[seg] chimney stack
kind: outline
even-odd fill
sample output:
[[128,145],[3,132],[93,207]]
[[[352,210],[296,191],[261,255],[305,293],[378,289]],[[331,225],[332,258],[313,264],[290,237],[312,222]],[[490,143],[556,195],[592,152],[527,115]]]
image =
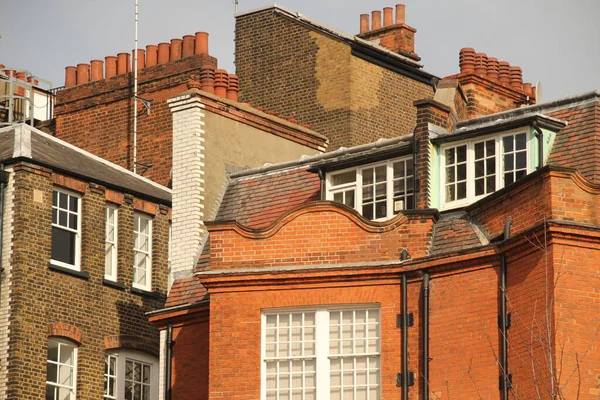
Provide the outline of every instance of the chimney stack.
[[394,19],[394,9],[386,6],[383,10],[383,26],[382,23],[382,12],[378,10],[372,11],[369,31],[369,14],[361,14],[360,19],[360,32],[358,36],[363,39],[369,41],[378,41],[379,45],[387,49],[417,61],[421,60],[414,50],[414,35],[417,30],[405,24],[405,5],[399,4],[395,6],[396,14]]

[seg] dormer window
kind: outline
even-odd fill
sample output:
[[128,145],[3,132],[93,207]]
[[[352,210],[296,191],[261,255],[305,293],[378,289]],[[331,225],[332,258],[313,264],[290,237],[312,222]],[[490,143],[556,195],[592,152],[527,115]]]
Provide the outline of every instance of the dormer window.
[[530,172],[529,153],[529,134],[524,131],[494,137],[478,138],[456,143],[452,143],[441,146],[441,193],[443,208],[453,208],[467,205],[526,176]]
[[367,219],[378,220],[383,220],[391,218],[402,210],[414,208],[413,182],[413,169],[411,157],[407,157],[334,172],[327,175],[327,199],[341,203],[355,209]]

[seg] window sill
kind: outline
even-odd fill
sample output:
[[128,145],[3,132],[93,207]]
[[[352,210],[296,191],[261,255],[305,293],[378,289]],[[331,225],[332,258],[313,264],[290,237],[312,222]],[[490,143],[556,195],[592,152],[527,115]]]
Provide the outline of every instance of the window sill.
[[102,280],[102,284],[109,287],[120,290],[125,290],[126,286],[123,283],[115,281],[110,280],[103,278]]
[[90,276],[88,272],[79,271],[64,267],[58,266],[54,264],[50,263],[49,265],[49,269],[53,271],[61,273],[82,279],[89,280],[89,276]]
[[141,289],[136,288],[131,286],[130,291],[133,295],[134,294],[140,295],[146,297],[158,299],[162,297],[160,292],[154,291],[148,291]]

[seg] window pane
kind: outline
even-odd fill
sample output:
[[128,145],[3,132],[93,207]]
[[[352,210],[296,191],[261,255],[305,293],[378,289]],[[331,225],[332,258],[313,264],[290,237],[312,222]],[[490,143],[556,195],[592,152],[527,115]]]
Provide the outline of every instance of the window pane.
[[70,210],[74,212],[78,212],[78,200],[77,198],[73,196],[69,196],[69,210]]
[[337,192],[339,193],[334,193],[333,197],[333,201],[340,203],[344,203],[344,193],[342,192]]
[[513,136],[507,136],[503,138],[503,151],[506,152],[511,152],[514,150],[513,141]]
[[374,171],[373,168],[365,168],[367,169],[363,169],[362,173],[363,181],[363,185],[373,184],[373,175]]
[[350,190],[345,192],[345,199],[344,204],[352,208],[356,207],[355,206],[354,190]]
[[363,205],[362,212],[363,216],[368,219],[373,219],[373,208],[372,204],[366,204],[368,205]]
[[456,150],[457,152],[457,163],[466,162],[467,146],[465,145],[461,145],[463,146],[458,146]]
[[66,194],[61,192],[59,192],[59,207],[63,209],[68,209],[68,197],[70,197]]
[[376,182],[384,182],[386,179],[386,175],[387,167],[384,165],[380,166],[377,166],[375,169],[376,178]]
[[482,142],[478,143],[476,143],[474,147],[475,151],[475,157],[476,159],[480,159],[484,157],[484,143]]
[[527,161],[526,152],[520,152],[516,154],[516,169],[525,169],[526,167]]
[[446,165],[451,165],[455,163],[455,149],[453,148],[446,150]]
[[522,150],[526,149],[526,135],[527,134],[524,133],[516,135],[515,139],[516,143],[515,149],[518,150]]
[[332,185],[336,186],[338,185],[351,183],[356,181],[356,170],[351,170],[353,171],[349,171],[333,175],[331,181]]
[[47,358],[49,361],[53,361],[57,362],[58,360],[58,342],[54,341],[49,341],[48,346]]
[[51,257],[54,260],[63,262],[68,264],[75,265],[75,260],[76,234],[56,227],[52,227],[52,234]]

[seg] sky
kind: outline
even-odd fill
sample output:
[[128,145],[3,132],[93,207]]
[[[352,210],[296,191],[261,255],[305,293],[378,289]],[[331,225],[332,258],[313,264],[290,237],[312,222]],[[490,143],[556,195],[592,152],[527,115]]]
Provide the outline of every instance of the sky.
[[[458,54],[461,47],[473,47],[477,51],[521,67],[525,82],[542,82],[542,100],[547,101],[600,89],[600,0],[406,0],[406,23],[417,29],[415,47],[427,72],[442,77],[459,72]],[[64,85],[64,67],[129,51],[134,48],[134,0],[0,0],[0,63],[12,68],[26,69],[35,75],[52,82],[52,87]],[[210,53],[219,59],[219,67],[233,72],[234,50],[235,9],[234,0],[139,0],[139,48],[200,31],[210,32]],[[327,25],[352,34],[359,33],[359,14],[392,7],[398,3],[388,0],[281,0],[277,4]],[[243,12],[272,4],[264,0],[239,0],[239,11]]]

